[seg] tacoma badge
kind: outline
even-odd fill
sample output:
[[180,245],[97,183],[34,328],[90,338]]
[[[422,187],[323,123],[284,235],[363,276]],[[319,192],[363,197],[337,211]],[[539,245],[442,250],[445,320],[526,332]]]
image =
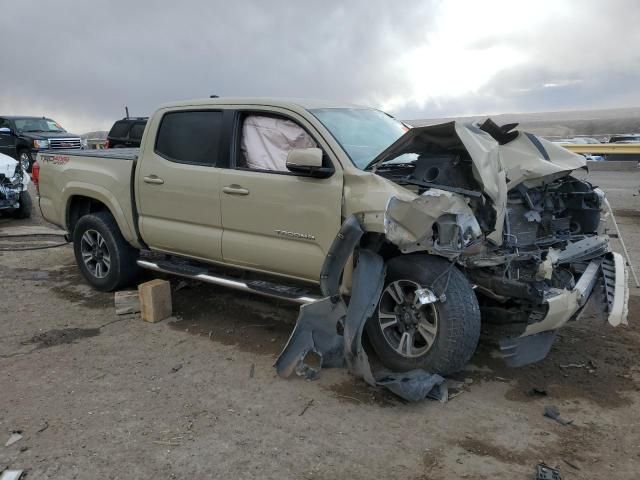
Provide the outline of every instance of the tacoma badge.
[[293,232],[289,231],[281,230],[274,230],[277,235],[290,237],[292,238],[296,238],[310,240],[316,240],[315,236],[310,234]]

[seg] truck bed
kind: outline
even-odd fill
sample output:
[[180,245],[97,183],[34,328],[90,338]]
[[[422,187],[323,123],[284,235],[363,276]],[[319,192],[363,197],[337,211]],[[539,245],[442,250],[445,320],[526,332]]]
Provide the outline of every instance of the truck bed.
[[102,158],[126,160],[130,160],[134,161],[137,160],[139,152],[139,148],[117,148],[113,149],[78,150],[57,150],[54,152],[43,151],[42,154],[50,154],[70,156],[97,157]]
[[69,224],[70,218],[68,214],[72,202],[88,199],[94,200],[106,206],[113,215],[125,239],[135,246],[139,246],[135,223],[136,219],[132,185],[135,165],[139,152],[138,148],[91,150],[60,150],[39,152],[37,158],[40,168],[39,196],[38,203],[44,218],[71,233],[73,226]]

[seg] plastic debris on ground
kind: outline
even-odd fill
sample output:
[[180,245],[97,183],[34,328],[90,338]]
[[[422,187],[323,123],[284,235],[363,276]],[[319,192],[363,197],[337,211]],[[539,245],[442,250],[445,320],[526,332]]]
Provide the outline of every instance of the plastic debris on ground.
[[562,480],[562,476],[559,470],[548,466],[543,463],[536,465],[536,473],[535,480]]
[[545,406],[544,411],[544,416],[552,419],[563,425],[569,425],[573,423],[573,420],[567,420],[560,416],[559,409],[555,406],[551,405],[549,406]]

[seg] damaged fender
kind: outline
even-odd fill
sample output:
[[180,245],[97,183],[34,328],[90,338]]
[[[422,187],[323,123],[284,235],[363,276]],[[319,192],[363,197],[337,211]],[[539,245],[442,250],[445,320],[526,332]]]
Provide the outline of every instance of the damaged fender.
[[[322,269],[322,291],[326,297],[314,303],[302,306],[294,331],[275,364],[278,375],[285,379],[295,373],[308,379],[315,379],[320,371],[306,363],[305,358],[312,351],[321,357],[320,367],[336,367],[346,364],[350,371],[373,386],[383,386],[407,401],[418,401],[428,397],[446,401],[448,393],[441,376],[420,370],[397,373],[384,370],[374,373],[362,343],[362,336],[366,321],[371,317],[380,297],[384,283],[385,273],[384,259],[373,251],[363,249],[358,252],[358,262],[354,271],[352,294],[348,309],[339,293],[339,276],[362,235],[362,228],[355,217],[351,216],[346,220],[331,247]],[[338,333],[341,326],[343,334]]]
[[[436,247],[441,247],[456,250],[466,247],[470,242],[481,237],[482,232],[474,214],[463,195],[437,189],[429,189],[412,201],[403,200],[396,197],[391,197],[386,208],[384,220],[386,239],[398,246],[403,253],[407,253],[424,250],[431,251]],[[434,224],[440,233],[439,238],[439,244],[433,245]]]

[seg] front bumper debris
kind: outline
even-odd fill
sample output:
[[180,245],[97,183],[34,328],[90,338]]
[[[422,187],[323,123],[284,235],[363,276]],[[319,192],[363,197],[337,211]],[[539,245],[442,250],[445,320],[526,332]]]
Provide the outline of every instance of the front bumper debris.
[[548,311],[541,321],[531,324],[520,337],[504,339],[499,342],[502,355],[508,366],[517,367],[536,362],[546,357],[556,337],[558,330],[570,321],[579,319],[587,303],[592,301],[597,313],[606,315],[609,324],[616,326],[622,324],[627,325],[629,288],[627,267],[621,255],[612,251],[601,257],[591,260],[573,289],[553,289],[545,296],[544,303]]

